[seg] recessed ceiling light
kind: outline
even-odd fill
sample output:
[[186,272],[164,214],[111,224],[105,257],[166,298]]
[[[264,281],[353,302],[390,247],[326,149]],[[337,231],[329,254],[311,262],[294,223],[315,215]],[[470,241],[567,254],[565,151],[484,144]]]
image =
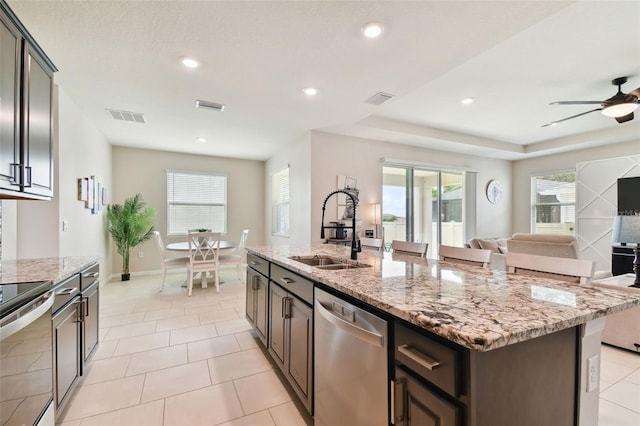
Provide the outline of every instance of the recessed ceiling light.
[[468,105],[474,102],[474,98],[472,97],[467,97],[469,98],[465,98],[460,101],[463,105]]
[[312,87],[309,87],[302,89],[305,94],[309,96],[313,96],[317,94],[317,89]]
[[207,139],[203,137],[198,137],[197,136],[196,141],[200,143],[204,143],[207,142]]
[[192,58],[185,57],[181,59],[181,63],[186,67],[191,68],[197,68],[199,65],[198,61]]
[[377,22],[371,22],[364,25],[361,30],[364,36],[368,38],[376,38],[380,36],[383,32],[385,27],[381,24]]

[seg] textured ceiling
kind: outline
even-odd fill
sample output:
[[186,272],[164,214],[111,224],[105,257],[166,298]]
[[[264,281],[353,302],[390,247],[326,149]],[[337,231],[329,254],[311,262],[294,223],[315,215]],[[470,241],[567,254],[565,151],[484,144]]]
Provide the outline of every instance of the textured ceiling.
[[[28,1],[8,0],[9,4],[60,70],[54,79],[112,144],[118,145],[263,160],[312,129],[492,157],[513,159],[614,142],[640,139],[640,119],[621,125],[597,112],[551,127],[541,128],[541,124],[592,109],[588,106],[548,106],[555,100],[603,100],[616,93],[609,80],[619,76],[629,76],[624,92],[640,87],[640,2],[476,1],[369,2],[331,1]],[[114,121],[104,109],[110,108],[143,113],[146,124]],[[375,20],[385,24],[385,34],[378,40],[364,40],[359,31],[364,23]],[[228,105],[222,113],[195,109],[196,98]],[[377,107],[363,101],[380,90],[396,97]],[[189,71],[178,62],[183,55],[199,59],[201,67]],[[300,90],[310,85],[318,88],[319,94],[310,100]],[[459,99],[470,96],[477,98],[472,105],[462,106]],[[195,137],[207,137],[208,143],[196,143]]]

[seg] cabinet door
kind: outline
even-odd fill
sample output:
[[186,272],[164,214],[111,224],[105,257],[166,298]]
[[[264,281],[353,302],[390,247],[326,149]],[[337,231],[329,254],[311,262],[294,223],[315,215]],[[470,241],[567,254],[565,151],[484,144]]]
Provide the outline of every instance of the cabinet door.
[[284,316],[285,299],[287,298],[287,292],[275,283],[271,282],[269,288],[269,314],[268,349],[275,361],[284,372],[285,358],[285,337],[287,334],[286,327],[288,323]]
[[304,397],[302,398],[304,403],[308,404],[311,389],[313,342],[312,320],[313,310],[300,300],[295,297],[291,297],[290,307],[289,344],[287,370],[288,374]]
[[20,55],[22,40],[16,28],[0,10],[0,188],[18,191],[20,190],[18,178],[19,174],[18,166],[20,162],[19,137],[19,117]]
[[54,387],[55,403],[56,411],[63,404],[81,373],[81,348],[80,344],[81,328],[80,316],[81,303],[79,297],[57,312],[52,319],[53,327],[54,351]]
[[24,109],[22,133],[24,174],[24,192],[49,197],[53,195],[52,127],[52,89],[53,75],[50,69],[29,44],[25,44],[25,52],[23,68],[23,95]]
[[255,288],[256,284],[255,280],[257,279],[258,274],[250,268],[247,268],[246,289],[246,318],[252,325],[255,329],[255,305],[256,293]]
[[98,308],[99,304],[99,286],[97,283],[84,292],[82,297],[84,313],[83,330],[82,338],[83,336],[83,361],[87,362],[98,342],[98,334],[99,330],[98,321],[99,312]]
[[268,290],[268,279],[258,274],[256,279],[255,302],[255,316],[254,325],[258,336],[266,347],[267,342],[267,329],[268,307]]
[[394,412],[396,417],[394,424],[397,426],[458,426],[460,423],[460,411],[459,407],[448,401],[438,396],[429,389],[407,374],[403,370],[396,368],[396,376],[394,394],[395,407]]

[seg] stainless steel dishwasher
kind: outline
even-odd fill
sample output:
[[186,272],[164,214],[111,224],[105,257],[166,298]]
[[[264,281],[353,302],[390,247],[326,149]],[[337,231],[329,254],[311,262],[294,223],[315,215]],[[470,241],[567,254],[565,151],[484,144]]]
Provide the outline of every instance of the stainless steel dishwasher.
[[331,294],[315,288],[315,328],[314,332],[315,358],[315,410],[314,421],[316,426],[356,425],[388,425],[388,387],[387,322],[379,317],[355,306]]

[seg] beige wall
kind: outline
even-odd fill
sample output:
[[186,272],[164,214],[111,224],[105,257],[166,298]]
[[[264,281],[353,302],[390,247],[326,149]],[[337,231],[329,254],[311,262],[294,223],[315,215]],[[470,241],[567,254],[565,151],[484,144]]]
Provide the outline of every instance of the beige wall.
[[[112,151],[113,165],[113,190],[109,203],[121,203],[128,197],[140,192],[148,206],[156,209],[155,227],[161,234],[165,243],[186,240],[186,237],[167,237],[166,170],[178,170],[222,173],[228,176],[227,200],[228,204],[227,210],[228,222],[227,237],[231,240],[238,240],[243,229],[249,229],[248,245],[264,245],[264,188],[265,162],[245,160],[120,147],[114,146]],[[153,241],[148,241],[132,250],[130,267],[131,273],[160,270],[159,255]],[[123,259],[114,250],[112,269],[114,273],[120,274]]]
[[[271,157],[266,163],[265,180],[265,240],[267,244],[274,245],[284,244],[289,245],[305,245],[310,243],[310,226],[311,212],[310,208],[311,192],[311,176],[310,135],[308,132],[282,150]],[[275,236],[271,234],[271,179],[272,175],[284,169],[289,166],[290,194],[290,237]]]
[[576,163],[580,162],[636,155],[640,153],[640,139],[633,141],[608,145],[529,159],[514,161],[512,166],[513,174],[512,190],[513,200],[513,232],[530,232],[531,207],[530,196],[530,177],[535,174],[571,170],[575,170]]
[[[382,158],[386,158],[438,165],[443,168],[450,167],[470,169],[477,171],[476,203],[477,207],[477,236],[505,236],[511,234],[511,205],[510,201],[511,185],[511,162],[504,160],[498,160],[425,149],[412,146],[337,135],[314,131],[311,135],[311,241],[315,243],[320,242],[321,210],[322,203],[327,194],[336,189],[336,176],[343,175],[358,177],[359,203],[364,210],[368,205],[381,202],[382,194]],[[492,179],[502,181],[506,195],[502,201],[496,204],[489,203],[485,196],[486,184]],[[327,204],[325,223],[332,220],[331,211],[335,217],[336,208],[333,199]],[[364,226],[368,223],[366,212],[361,211],[358,215],[362,219]]]

